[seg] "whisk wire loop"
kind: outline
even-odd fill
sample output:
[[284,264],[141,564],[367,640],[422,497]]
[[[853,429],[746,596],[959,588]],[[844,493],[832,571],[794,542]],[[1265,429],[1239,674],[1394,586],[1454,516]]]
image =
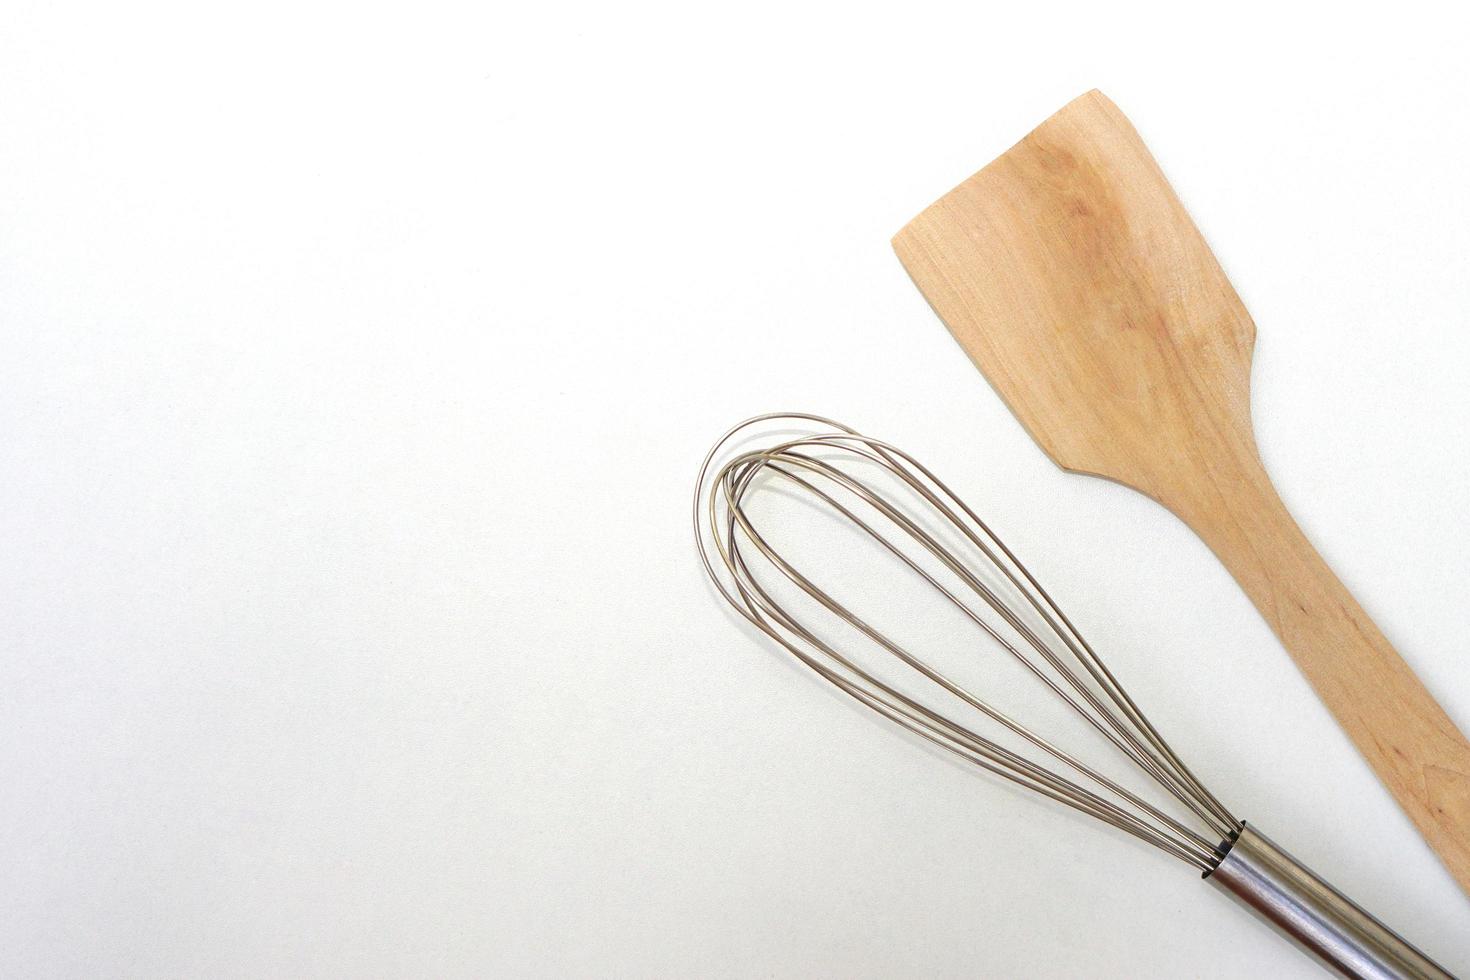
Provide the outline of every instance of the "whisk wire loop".
[[[1206,872],[1219,862],[1220,842],[1238,834],[1241,823],[1206,789],[1159,734],[1054,601],[979,516],[930,471],[903,450],[828,419],[803,413],[774,413],[747,420],[728,431],[704,459],[696,488],[694,522],[700,557],[711,580],[732,608],[836,688],[907,730],[985,770],[1102,821]],[[1197,830],[1086,763],[969,690],[835,598],[761,533],[747,505],[764,476],[778,481],[848,523],[898,561],[998,645],[1200,823]],[[774,571],[847,629],[865,638],[939,690],[963,702],[1073,772],[1070,779],[985,736],[878,677],[822,636],[762,581],[756,567]],[[719,459],[741,431],[765,422],[814,423],[827,428]],[[902,496],[860,477],[833,457],[884,471]],[[926,555],[959,584],[947,585],[919,559]],[[956,537],[959,548],[944,544],[919,516]],[[986,617],[986,609],[1020,639],[1019,647]]]

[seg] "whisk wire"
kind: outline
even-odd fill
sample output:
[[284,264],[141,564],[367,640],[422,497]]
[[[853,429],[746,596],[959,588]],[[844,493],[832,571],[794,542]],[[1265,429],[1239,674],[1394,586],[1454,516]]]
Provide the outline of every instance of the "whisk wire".
[[[1180,785],[1178,777],[1157,765],[1130,731],[1116,721],[1094,695],[1060,659],[994,593],[917,524],[871,492],[871,488],[836,467],[795,452],[787,452],[782,458],[801,461],[846,487],[882,513],[954,572],[1037,651],[1078,695],[1082,696],[1098,714],[1090,713],[1050,677],[899,548],[832,497],[773,462],[768,467],[801,484],[868,534],[929,584],[1012,655],[1068,705],[1136,763],[1147,770],[1178,799],[1207,821],[1211,818]],[[954,526],[964,528],[942,503],[934,501]],[[901,654],[910,665],[927,672],[922,663]],[[990,550],[977,541],[989,559],[1000,567]],[[970,698],[972,704],[988,712],[989,708]],[[1075,760],[1057,756],[1075,766]]]
[[[747,523],[741,514],[736,517],[757,548],[791,581],[878,644],[935,683],[1079,773],[1120,796],[1208,850],[1209,842],[1144,800],[964,688],[890,639],[799,573]],[[1032,674],[1139,765],[1153,771],[1152,760],[1139,754],[1134,744],[1119,740],[1049,677],[940,582],[868,524],[822,490],[780,466],[771,463],[771,469],[804,486],[850,520],[924,580],[1015,657]],[[932,550],[938,547],[933,538],[899,514],[905,529]],[[1165,784],[1181,802],[1195,810],[1195,803],[1171,784]],[[973,587],[984,591],[984,586],[965,573]],[[1161,771],[1156,774],[1162,782],[1167,776]],[[1206,814],[1196,808],[1196,813],[1207,820]]]
[[[1170,772],[1157,769],[1151,756],[1134,757],[1134,761],[1153,772],[1156,778],[1175,786],[1182,781],[1204,798],[1200,801],[1220,823],[1216,829],[1227,834],[1233,821],[1222,805],[1203,787],[1142,714],[1120,685],[1036,580],[986,524],[928,469],[899,448],[860,436],[840,436],[835,439],[854,439],[875,450],[876,455],[854,448],[854,454],[884,464],[942,514],[946,521],[968,538],[1038,614],[1107,695],[1164,758]],[[1001,617],[1027,640],[1109,724],[1119,736],[1143,753],[1133,731],[1109,713],[1077,677],[993,592],[980,583],[965,569],[926,541],[926,545],[974,588]],[[930,489],[910,474],[894,457],[900,457],[961,509],[1007,558],[1003,563],[983,538],[979,537]],[[1193,808],[1196,803],[1189,792],[1174,792],[1175,796]],[[1026,659],[986,626],[987,631],[1019,659]],[[834,436],[815,436],[811,442],[831,444]],[[897,514],[885,502],[869,500],[889,514]],[[1012,568],[1025,578],[1029,591],[1017,578]],[[913,523],[897,515],[904,525],[912,531]],[[1055,620],[1059,619],[1067,625],[1065,631]],[[1080,714],[1083,710],[1068,699]]]
[[[751,419],[732,428],[705,457],[696,489],[694,520],[701,561],[719,592],[739,614],[840,690],[909,731],[979,767],[1096,818],[1206,871],[1218,861],[1220,840],[1234,836],[1241,825],[1198,780],[1154,728],[1059,607],[991,529],[934,474],[903,450],[816,415],[776,413]],[[1008,653],[1205,826],[1203,832],[1191,828],[971,692],[834,598],[761,535],[746,508],[746,498],[763,474],[784,481],[855,527],[893,556]],[[926,679],[1094,784],[1094,790],[1043,766],[974,731],[873,675],[812,630],[758,580],[743,545],[835,618]],[[981,556],[980,566],[996,572],[1055,641],[1049,642],[957,552],[944,544],[887,494],[816,451],[845,456],[877,466],[896,479],[940,526],[957,533]],[[737,434],[754,424],[775,421],[816,423],[834,429],[782,440],[767,448],[735,454],[712,473],[716,458]],[[1029,657],[902,546],[905,540],[938,562],[1041,658]],[[838,492],[876,513],[891,531],[880,530],[839,498]]]

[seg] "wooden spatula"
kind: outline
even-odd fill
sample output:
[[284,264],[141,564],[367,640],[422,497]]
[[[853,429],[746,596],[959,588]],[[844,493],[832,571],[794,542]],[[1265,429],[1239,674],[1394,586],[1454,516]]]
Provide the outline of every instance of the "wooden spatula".
[[1067,105],[1010,150],[925,210],[894,238],[895,250],[915,282],[956,338],[1042,448],[1063,468],[1118,480],[1156,499],[1192,527],[1232,572],[1343,728],[1465,890],[1470,893],[1470,744],[1309,543],[1273,489],[1254,444],[1248,401],[1254,323],[1132,124],[1096,90]]

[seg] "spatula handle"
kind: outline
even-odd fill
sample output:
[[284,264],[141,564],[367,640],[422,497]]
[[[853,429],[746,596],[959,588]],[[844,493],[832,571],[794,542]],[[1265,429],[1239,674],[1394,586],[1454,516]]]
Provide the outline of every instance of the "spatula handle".
[[1308,541],[1278,496],[1252,448],[1224,454],[1236,459],[1216,459],[1208,472],[1161,495],[1163,502],[1191,526],[1222,560],[1273,629],[1317,693],[1459,883],[1470,893],[1470,743]]

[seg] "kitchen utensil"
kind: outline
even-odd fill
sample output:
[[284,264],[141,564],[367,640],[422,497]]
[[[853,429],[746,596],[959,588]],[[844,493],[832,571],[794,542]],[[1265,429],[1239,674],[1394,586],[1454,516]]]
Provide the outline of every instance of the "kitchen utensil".
[[[710,578],[735,610],[839,690],[935,745],[975,765],[1100,820],[1201,871],[1205,878],[1345,976],[1379,978],[1446,978],[1447,972],[1224,807],[1175,753],[1058,606],[977,514],[910,454],[819,416],[794,413],[757,417],[728,431],[706,457],[695,488],[694,521],[699,553]],[[898,570],[938,608],[927,610],[903,597],[908,626],[929,625],[945,613],[964,626],[963,662],[954,670],[899,638],[903,633],[823,585],[843,559],[828,545],[817,562],[805,562],[773,535],[749,504],[763,492],[777,499],[793,494],[851,533],[852,554]],[[960,682],[959,670],[981,670],[979,653],[997,650],[1084,722],[1114,762],[1124,757],[1153,784],[1131,788]],[[733,441],[754,424],[821,426],[816,432],[767,437],[753,448],[730,450]],[[881,591],[900,584],[864,567],[863,583]],[[994,681],[997,665],[987,661],[983,671]]]
[[1117,107],[1095,90],[1070,103],[1010,150],[924,211],[893,239],[898,256],[930,304],[1036,441],[1063,468],[1113,479],[1153,497],[1192,527],[1232,572],[1350,738],[1463,888],[1470,892],[1470,744],[1309,542],[1276,493],[1258,457],[1250,419],[1249,384],[1255,325],[1145,145]]

